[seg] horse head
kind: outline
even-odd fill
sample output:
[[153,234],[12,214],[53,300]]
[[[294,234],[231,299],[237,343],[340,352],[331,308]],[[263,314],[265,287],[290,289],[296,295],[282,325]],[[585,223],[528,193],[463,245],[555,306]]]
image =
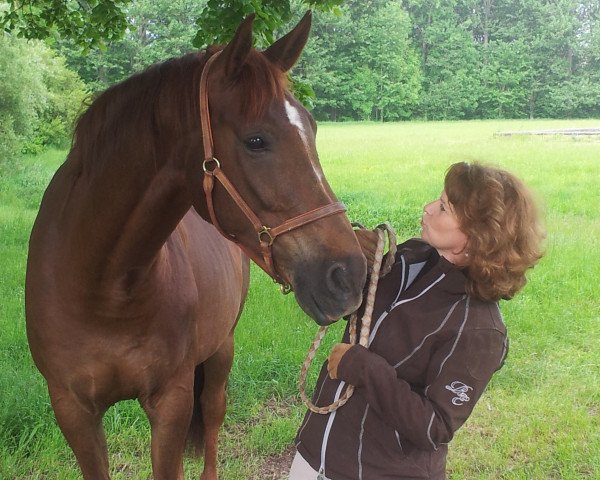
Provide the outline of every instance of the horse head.
[[233,39],[224,49],[211,57],[204,68],[200,91],[205,154],[204,180],[209,216],[203,205],[196,206],[224,235],[240,244],[244,251],[275,279],[294,290],[299,306],[319,324],[326,325],[357,309],[362,300],[362,291],[366,275],[366,263],[347,217],[323,175],[315,145],[316,123],[308,111],[293,97],[288,88],[286,74],[297,61],[308,38],[312,16],[308,12],[293,30],[262,52],[252,48],[252,16],[241,23]]

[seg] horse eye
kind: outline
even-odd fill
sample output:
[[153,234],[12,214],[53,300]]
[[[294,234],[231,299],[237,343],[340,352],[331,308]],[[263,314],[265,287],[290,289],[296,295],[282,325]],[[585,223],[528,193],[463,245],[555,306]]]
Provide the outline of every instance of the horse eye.
[[257,150],[261,150],[265,148],[266,144],[266,143],[262,137],[258,136],[252,136],[245,141],[245,144],[248,149],[256,151]]

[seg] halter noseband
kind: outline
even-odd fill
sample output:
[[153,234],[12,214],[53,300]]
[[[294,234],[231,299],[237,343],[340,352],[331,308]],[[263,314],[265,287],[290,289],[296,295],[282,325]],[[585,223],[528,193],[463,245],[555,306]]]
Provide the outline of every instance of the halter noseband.
[[[237,243],[243,251],[281,286],[284,293],[288,293],[292,290],[290,283],[282,278],[276,271],[273,259],[272,246],[276,237],[319,219],[346,211],[345,205],[341,202],[333,202],[304,213],[290,219],[275,227],[269,227],[263,224],[258,217],[244,200],[222,170],[219,161],[214,155],[214,147],[210,119],[208,96],[208,74],[211,64],[221,52],[217,52],[207,60],[201,75],[199,97],[202,135],[204,154],[203,168],[204,174],[203,184],[208,210],[212,223],[223,236]],[[215,213],[212,195],[215,177],[220,182],[253,226],[256,231],[262,257],[258,257],[252,250],[242,244],[232,235],[228,234],[221,228]]]

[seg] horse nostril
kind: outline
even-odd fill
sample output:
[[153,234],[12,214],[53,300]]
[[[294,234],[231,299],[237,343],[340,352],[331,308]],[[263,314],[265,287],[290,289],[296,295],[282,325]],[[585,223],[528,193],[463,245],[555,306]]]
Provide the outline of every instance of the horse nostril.
[[326,276],[326,284],[330,292],[336,296],[344,296],[350,294],[352,291],[352,285],[348,278],[347,270],[343,264],[339,263],[335,263],[329,267]]

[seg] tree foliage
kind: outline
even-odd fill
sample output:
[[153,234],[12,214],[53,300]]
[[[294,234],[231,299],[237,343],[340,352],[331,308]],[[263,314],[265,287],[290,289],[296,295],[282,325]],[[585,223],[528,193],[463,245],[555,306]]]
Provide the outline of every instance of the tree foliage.
[[193,50],[192,42],[197,32],[196,19],[205,7],[205,2],[194,0],[135,0],[128,6],[126,11],[130,24],[136,27],[127,30],[123,38],[118,41],[110,42],[104,49],[94,48],[85,55],[81,55],[80,47],[71,39],[58,40],[57,48],[67,59],[68,65],[78,73],[92,91],[101,91],[152,64],[173,57],[180,56]]
[[[0,24],[6,31],[15,32],[20,36],[31,39],[45,39],[56,34],[87,50],[93,47],[104,46],[123,37],[128,29],[135,29],[137,25],[129,20],[128,9],[133,0],[7,0],[9,9],[0,14]],[[208,0],[198,16],[194,15],[191,19],[197,22],[197,35],[193,43],[199,47],[214,43],[222,43],[230,39],[240,21],[252,12],[258,14],[254,29],[260,46],[265,46],[273,42],[273,33],[292,16],[292,0]],[[341,4],[344,0],[303,0],[304,8],[314,8],[326,11],[333,9]],[[189,8],[195,10],[193,3],[187,2]]]
[[86,49],[97,46],[102,46],[106,43],[121,38],[127,27],[127,20],[123,7],[131,0],[7,0],[9,8],[0,17],[0,24],[6,31],[15,32],[18,36],[30,39],[44,39],[58,33],[62,36],[72,39],[78,44]]
[[600,21],[600,4],[595,0],[456,0],[403,0],[403,6],[410,14],[413,27],[412,40],[421,55],[423,86],[419,109],[415,114],[429,118],[499,118],[600,116],[599,71],[597,60],[600,50],[596,39]]
[[[5,0],[0,2],[0,23],[15,36],[46,38],[66,57],[69,68],[76,70],[91,91],[100,91],[155,62],[211,44],[228,42],[242,17],[255,12],[255,44],[262,49],[290,28],[308,7],[316,9],[311,37],[300,62],[293,71],[295,93],[312,107],[317,119],[394,120],[417,118],[440,119],[554,117],[600,117],[600,3],[596,0],[135,0]],[[0,109],[2,134],[10,140],[7,128],[21,139],[23,122],[13,108],[11,115]],[[13,100],[19,96],[8,87],[0,98]],[[28,101],[23,99],[23,112],[29,112]],[[15,72],[24,67],[16,60],[14,64]]]
[[418,98],[420,86],[420,74],[418,57],[409,41],[410,23],[409,18],[397,2],[386,0],[353,0],[345,2],[339,15],[331,14],[316,15],[313,24],[312,38],[305,50],[294,73],[297,77],[312,85],[316,94],[314,113],[318,119],[396,120],[408,118]]
[[83,99],[86,94],[84,85],[77,75],[66,68],[64,59],[40,42],[33,43],[6,35],[0,35],[0,132],[2,139],[0,143],[0,164],[8,161],[20,150],[37,151],[47,145],[62,145],[70,139],[75,116],[80,112]]

